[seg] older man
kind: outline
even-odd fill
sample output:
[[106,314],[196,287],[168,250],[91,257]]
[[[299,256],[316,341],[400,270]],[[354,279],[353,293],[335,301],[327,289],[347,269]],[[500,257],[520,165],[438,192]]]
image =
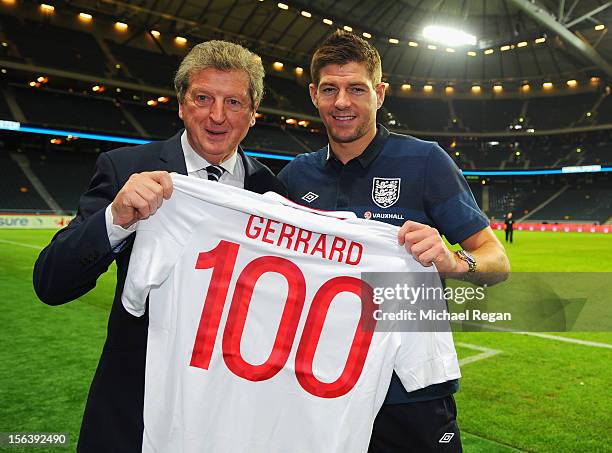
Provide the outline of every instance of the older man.
[[108,334],[96,373],[91,386],[79,438],[78,452],[139,452],[142,446],[144,378],[148,317],[136,318],[127,313],[120,302],[130,257],[136,223],[151,216],[172,193],[172,183],[169,171],[207,179],[261,193],[272,190],[284,194],[284,189],[268,168],[245,155],[238,145],[255,123],[255,114],[263,95],[264,70],[261,61],[257,56],[241,46],[223,41],[210,41],[195,46],[182,61],[174,80],[179,106],[179,114],[186,128],[168,140],[134,147],[117,149],[100,155],[90,186],[81,198],[77,216],[67,227],[57,233],[49,245],[41,253],[34,268],[34,286],[40,299],[49,305],[59,305],[75,299],[88,292],[113,261],[117,262],[117,285],[108,323]]

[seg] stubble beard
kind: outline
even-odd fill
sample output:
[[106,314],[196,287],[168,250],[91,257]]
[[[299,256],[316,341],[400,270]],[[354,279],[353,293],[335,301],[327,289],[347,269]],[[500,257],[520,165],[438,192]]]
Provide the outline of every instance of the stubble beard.
[[350,143],[355,141],[367,134],[368,129],[368,125],[366,123],[362,123],[356,127],[353,133],[348,136],[340,136],[334,133],[333,129],[330,129],[329,132],[332,140],[337,143]]

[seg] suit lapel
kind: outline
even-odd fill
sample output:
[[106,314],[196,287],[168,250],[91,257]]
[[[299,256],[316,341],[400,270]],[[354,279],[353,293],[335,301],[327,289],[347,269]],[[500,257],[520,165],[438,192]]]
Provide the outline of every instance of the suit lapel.
[[186,165],[184,155],[181,144],[181,136],[184,130],[184,128],[174,136],[162,143],[162,147],[160,153],[160,159],[163,163],[162,165],[167,171],[179,173],[185,175],[187,175]]
[[256,169],[252,159],[245,154],[241,146],[239,146],[237,151],[242,161],[245,170],[244,187],[247,190],[254,190],[251,186],[252,181],[251,176],[255,173]]

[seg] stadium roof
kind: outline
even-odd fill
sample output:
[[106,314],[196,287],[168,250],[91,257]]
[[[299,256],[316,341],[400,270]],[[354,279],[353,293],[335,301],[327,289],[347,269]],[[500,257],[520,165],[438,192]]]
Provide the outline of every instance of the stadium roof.
[[[228,39],[241,42],[268,58],[306,68],[313,50],[335,29],[347,27],[369,39],[379,50],[383,58],[383,68],[389,81],[415,81],[438,83],[454,83],[464,81],[482,82],[586,78],[596,75],[612,80],[612,39],[609,29],[612,24],[612,1],[588,0],[432,0],[285,0],[281,3],[270,0],[209,0],[205,1],[179,0],[142,0],[138,2],[115,0],[76,0],[63,3],[81,11],[105,15],[130,23],[130,33],[140,33],[151,28],[184,36],[192,41],[215,38]],[[478,37],[475,45],[452,47],[432,43],[424,39],[422,31],[426,25],[441,25],[459,28]]]

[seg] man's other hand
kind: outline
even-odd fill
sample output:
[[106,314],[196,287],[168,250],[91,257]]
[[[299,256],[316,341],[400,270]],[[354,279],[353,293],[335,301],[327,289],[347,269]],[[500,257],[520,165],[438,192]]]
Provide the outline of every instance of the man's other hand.
[[162,204],[164,199],[169,199],[173,190],[172,180],[169,173],[165,171],[152,171],[132,174],[128,180],[116,196],[112,203],[111,208],[113,219],[113,223],[122,227],[127,228],[137,221],[145,219],[153,215]]
[[466,272],[468,267],[466,263],[456,257],[455,255],[445,244],[437,229],[424,224],[412,221],[408,221],[403,224],[398,233],[398,238],[399,244],[404,245],[407,251],[420,263],[424,266],[428,267],[435,263],[437,270],[441,273]]

